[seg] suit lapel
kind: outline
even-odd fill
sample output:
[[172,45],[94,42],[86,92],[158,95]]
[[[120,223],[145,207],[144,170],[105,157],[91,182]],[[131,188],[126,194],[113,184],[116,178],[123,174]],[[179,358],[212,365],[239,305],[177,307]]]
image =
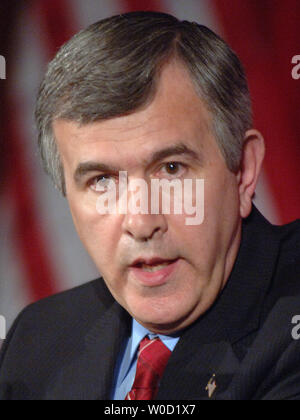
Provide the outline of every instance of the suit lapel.
[[58,377],[55,378],[55,383],[52,389],[48,392],[47,399],[88,400],[96,400],[109,399],[114,377],[114,369],[116,365],[118,355],[123,341],[130,332],[130,324],[129,317],[125,311],[121,308],[117,302],[113,302],[99,317],[89,331],[85,334],[84,347],[81,355],[73,360],[63,368]]
[[173,353],[164,374],[157,397],[158,400],[196,400],[215,399],[221,393],[225,391],[232,380],[239,367],[239,361],[234,353],[230,343],[226,342],[209,343],[198,345],[194,342],[191,346],[187,342],[182,345],[179,344],[177,349]]
[[226,325],[226,320],[221,316],[222,312],[222,302],[218,301],[208,312],[189,328],[183,332],[179,341],[172,354],[161,382],[157,399],[168,399],[172,400],[179,399],[191,399],[200,400],[214,398],[227,388],[239,366],[239,361],[233,350],[227,334]]

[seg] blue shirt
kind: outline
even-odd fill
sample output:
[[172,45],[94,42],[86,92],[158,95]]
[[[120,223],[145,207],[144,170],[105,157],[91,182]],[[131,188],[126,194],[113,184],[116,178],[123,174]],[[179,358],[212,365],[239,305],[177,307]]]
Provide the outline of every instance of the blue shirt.
[[144,337],[148,335],[150,339],[158,336],[170,351],[173,351],[179,339],[179,336],[167,336],[152,333],[133,319],[132,324],[132,333],[126,344],[122,354],[122,351],[116,368],[115,381],[112,393],[112,400],[124,400],[127,394],[131,389],[134,381],[137,363],[137,354],[140,342]]

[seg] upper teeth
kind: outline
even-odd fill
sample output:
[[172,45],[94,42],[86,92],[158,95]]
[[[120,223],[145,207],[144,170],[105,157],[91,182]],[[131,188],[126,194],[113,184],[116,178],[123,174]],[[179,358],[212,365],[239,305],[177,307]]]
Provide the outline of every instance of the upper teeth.
[[165,267],[171,263],[167,262],[165,263],[164,263],[156,265],[152,265],[142,264],[141,268],[145,271],[152,272],[158,271],[159,270]]

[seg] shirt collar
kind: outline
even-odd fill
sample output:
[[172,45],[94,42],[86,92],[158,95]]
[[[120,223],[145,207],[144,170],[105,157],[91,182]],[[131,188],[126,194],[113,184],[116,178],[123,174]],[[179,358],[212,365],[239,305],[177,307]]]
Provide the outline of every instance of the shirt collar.
[[135,361],[140,342],[143,338],[147,336],[151,339],[158,336],[164,344],[168,347],[170,351],[173,351],[180,337],[177,335],[168,336],[155,334],[151,332],[140,324],[134,319],[132,319],[132,333],[127,345],[126,348],[121,368],[121,376],[122,380],[125,378],[132,365]]
[[140,324],[134,319],[132,321],[132,339],[130,356],[132,360],[135,355],[139,346],[140,341],[146,336],[148,335],[150,339],[154,338],[155,337],[159,337],[162,342],[168,347],[170,351],[173,351],[179,339],[179,335],[174,334],[169,336],[159,334],[155,334],[151,332],[143,326]]

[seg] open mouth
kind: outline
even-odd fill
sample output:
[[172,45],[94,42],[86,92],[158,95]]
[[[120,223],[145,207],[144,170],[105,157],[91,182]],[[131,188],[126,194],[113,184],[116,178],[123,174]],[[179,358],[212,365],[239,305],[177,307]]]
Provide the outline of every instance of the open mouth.
[[149,264],[142,262],[138,262],[138,263],[134,265],[134,267],[142,269],[143,271],[150,272],[155,272],[163,269],[176,261],[177,260],[167,260],[169,261],[162,262],[158,262],[150,264]]
[[156,286],[161,285],[167,282],[171,278],[172,274],[176,271],[179,259],[180,258],[172,259],[166,259],[157,258],[149,260],[141,259],[136,260],[130,267],[133,273],[135,278],[141,283],[148,286]]

